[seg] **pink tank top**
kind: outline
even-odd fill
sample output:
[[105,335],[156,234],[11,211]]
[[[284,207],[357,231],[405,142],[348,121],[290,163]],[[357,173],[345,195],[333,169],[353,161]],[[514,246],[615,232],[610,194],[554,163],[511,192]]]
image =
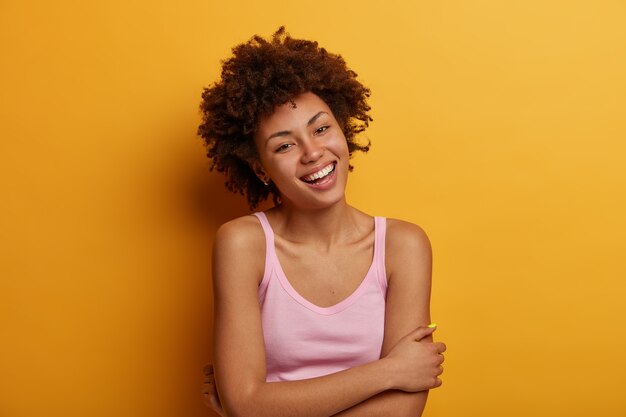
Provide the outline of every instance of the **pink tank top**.
[[266,241],[266,256],[264,276],[258,290],[266,355],[266,381],[284,381],[306,379],[325,375],[370,362],[380,358],[384,332],[385,304],[387,285],[385,266],[385,244],[386,218],[375,217],[375,237],[373,261],[367,273],[359,286],[350,296],[330,307],[320,307],[303,298],[290,284],[282,269],[275,251],[274,234],[264,212],[257,212],[257,216],[264,230]]

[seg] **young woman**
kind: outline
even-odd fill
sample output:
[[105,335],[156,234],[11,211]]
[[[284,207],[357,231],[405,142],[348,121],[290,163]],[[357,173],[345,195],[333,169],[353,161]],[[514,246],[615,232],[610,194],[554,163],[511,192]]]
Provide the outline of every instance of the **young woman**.
[[[433,343],[429,311],[431,280],[431,248],[423,229],[403,221],[371,216],[347,204],[345,193],[352,152],[369,150],[355,138],[371,121],[367,100],[370,92],[356,78],[340,56],[327,52],[315,42],[291,38],[281,27],[268,42],[259,36],[233,49],[233,56],[224,62],[221,80],[204,90],[201,108],[204,116],[199,132],[206,142],[213,168],[226,174],[228,188],[245,195],[252,208],[271,195],[276,205],[271,209],[232,220],[218,229],[213,254],[215,374],[209,366],[205,391],[215,409],[229,416],[421,416],[429,390],[441,385],[444,343]],[[214,380],[218,391],[210,389]]]

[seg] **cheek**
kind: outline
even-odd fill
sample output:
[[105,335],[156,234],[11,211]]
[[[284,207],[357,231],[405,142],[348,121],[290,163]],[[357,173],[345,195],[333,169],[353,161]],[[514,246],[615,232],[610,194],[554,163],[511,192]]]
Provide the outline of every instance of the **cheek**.
[[269,175],[274,177],[279,182],[281,177],[285,177],[294,175],[294,169],[295,165],[291,158],[287,158],[282,154],[280,158],[272,159],[267,159],[266,164]]
[[345,156],[349,155],[349,149],[347,140],[343,137],[342,137],[337,140],[337,143],[335,147],[336,151],[336,153],[340,155]]

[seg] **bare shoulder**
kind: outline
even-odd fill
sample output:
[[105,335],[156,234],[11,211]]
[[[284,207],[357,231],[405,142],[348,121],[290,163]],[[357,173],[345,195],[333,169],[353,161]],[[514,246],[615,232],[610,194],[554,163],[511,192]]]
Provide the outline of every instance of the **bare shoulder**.
[[265,240],[263,231],[257,218],[251,215],[247,215],[229,221],[221,225],[216,233],[215,240],[215,246],[224,246],[229,249],[239,249],[241,250],[259,248],[259,245],[264,245]]
[[413,256],[419,255],[424,256],[430,256],[432,251],[429,238],[424,230],[420,226],[406,221],[395,219],[388,219],[387,223],[386,244],[387,254],[392,256],[398,254],[398,255],[409,254]]
[[430,299],[432,280],[432,262],[430,242],[424,230],[419,226],[409,222],[389,218],[387,228],[386,251],[385,262],[388,281],[385,330],[385,338],[383,348],[383,354],[389,352],[397,342],[401,338],[419,324],[425,325],[430,322]]
[[419,226],[409,222],[395,219],[388,219],[387,225],[386,242],[386,266],[389,282],[400,280],[406,282],[406,280],[413,281],[417,280],[425,283],[430,282],[430,273],[432,266],[432,251],[429,239],[424,230]]
[[228,276],[229,281],[237,277],[254,277],[260,282],[264,268],[265,256],[265,237],[258,219],[254,216],[249,215],[234,219],[221,225],[216,233],[213,250],[214,279]]

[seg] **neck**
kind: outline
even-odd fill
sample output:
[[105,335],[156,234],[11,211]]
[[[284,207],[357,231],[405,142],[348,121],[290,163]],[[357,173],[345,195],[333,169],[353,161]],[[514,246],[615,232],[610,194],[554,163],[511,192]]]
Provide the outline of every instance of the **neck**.
[[338,203],[326,208],[306,210],[292,207],[288,204],[282,204],[274,209],[277,233],[289,240],[302,242],[307,241],[329,246],[353,235],[358,229],[357,217],[360,212],[348,205],[345,199]]

